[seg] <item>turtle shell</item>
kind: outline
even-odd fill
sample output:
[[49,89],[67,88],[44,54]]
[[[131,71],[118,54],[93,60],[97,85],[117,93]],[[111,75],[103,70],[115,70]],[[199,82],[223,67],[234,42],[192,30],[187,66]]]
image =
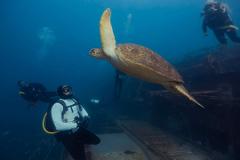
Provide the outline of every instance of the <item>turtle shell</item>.
[[116,61],[112,61],[112,64],[124,72],[132,76],[133,76],[155,83],[163,84],[168,82],[183,83],[182,77],[180,75],[174,68],[172,65],[165,60],[158,54],[151,50],[143,46],[138,45],[134,44],[119,44],[116,49],[116,54],[118,58],[118,60]]

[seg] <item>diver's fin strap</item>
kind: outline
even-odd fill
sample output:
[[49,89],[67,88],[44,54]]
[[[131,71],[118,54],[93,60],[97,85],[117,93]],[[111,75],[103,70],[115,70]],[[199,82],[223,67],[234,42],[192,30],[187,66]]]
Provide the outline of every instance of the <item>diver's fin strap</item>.
[[219,28],[222,29],[232,29],[239,30],[239,28],[237,26],[233,25],[227,25]]

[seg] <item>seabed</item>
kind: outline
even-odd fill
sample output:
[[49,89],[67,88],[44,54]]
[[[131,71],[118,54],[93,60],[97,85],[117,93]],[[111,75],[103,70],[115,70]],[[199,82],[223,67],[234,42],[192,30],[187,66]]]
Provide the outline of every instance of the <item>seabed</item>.
[[[100,145],[94,146],[86,146],[87,160],[210,160],[212,159],[209,153],[201,148],[190,143],[182,139],[177,138],[145,122],[133,121],[118,121],[119,127],[124,131],[121,133],[110,133],[98,135],[102,141]],[[66,156],[68,157],[63,160],[72,160],[70,156]]]

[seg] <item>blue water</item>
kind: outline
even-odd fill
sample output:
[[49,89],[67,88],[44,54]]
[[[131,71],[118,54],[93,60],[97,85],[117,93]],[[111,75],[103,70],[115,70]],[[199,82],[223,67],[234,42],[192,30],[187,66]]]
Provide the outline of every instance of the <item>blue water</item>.
[[[75,93],[83,103],[88,103],[92,97],[97,97],[104,100],[106,104],[111,104],[114,82],[114,77],[115,71],[111,65],[106,62],[94,59],[87,54],[91,48],[100,47],[99,30],[98,26],[100,16],[104,9],[108,7],[112,9],[112,22],[118,44],[119,43],[131,42],[140,44],[150,48],[159,53],[168,60],[173,63],[182,58],[190,51],[215,46],[219,44],[211,33],[208,38],[204,37],[201,28],[201,20],[200,13],[204,4],[203,0],[104,0],[43,0],[39,1],[35,0],[2,0],[0,3],[0,57],[1,66],[0,71],[1,75],[0,86],[1,90],[0,95],[1,104],[0,123],[0,133],[1,139],[21,139],[23,134],[28,135],[29,140],[34,139],[34,135],[41,131],[40,125],[42,113],[46,110],[46,105],[42,104],[35,108],[31,109],[27,108],[27,103],[20,98],[17,93],[17,80],[25,80],[31,82],[39,82],[44,84],[50,90],[55,90],[58,85],[67,83],[73,86]],[[17,140],[12,142],[5,143],[0,142],[0,153],[4,152],[2,159],[14,159],[13,155],[10,156],[9,150],[18,150],[23,142]],[[236,25],[240,26],[240,5],[238,0],[226,0],[230,7],[232,16]],[[45,36],[51,36],[44,39],[40,38],[41,31],[45,26],[50,32]],[[24,159],[23,151],[15,155],[20,159]]]

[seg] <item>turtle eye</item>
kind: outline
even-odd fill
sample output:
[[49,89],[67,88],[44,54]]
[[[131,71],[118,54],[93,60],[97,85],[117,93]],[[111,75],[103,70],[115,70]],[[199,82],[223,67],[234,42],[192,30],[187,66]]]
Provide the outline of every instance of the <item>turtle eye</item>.
[[98,50],[97,49],[93,49],[92,52],[93,55],[98,55]]
[[89,51],[91,52],[89,54],[94,57],[98,58],[102,58],[103,55],[102,54],[101,50],[99,48],[95,48]]
[[95,49],[91,49],[89,53],[91,54],[89,55],[95,55],[96,53]]
[[96,49],[93,49],[93,54],[95,54],[96,56],[97,52]]

